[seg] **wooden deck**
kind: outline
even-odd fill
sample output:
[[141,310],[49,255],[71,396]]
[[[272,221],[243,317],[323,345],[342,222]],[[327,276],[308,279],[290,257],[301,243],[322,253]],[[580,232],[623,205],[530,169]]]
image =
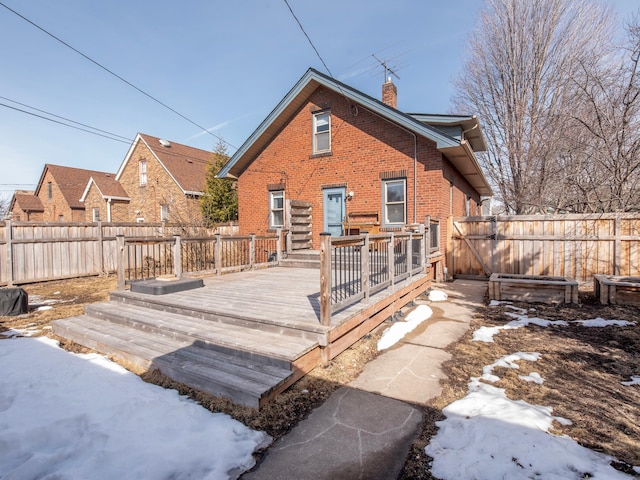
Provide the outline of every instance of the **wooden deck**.
[[113,292],[109,303],[86,306],[85,315],[57,321],[53,324],[54,333],[116,358],[122,359],[148,369],[159,369],[171,378],[214,395],[228,397],[235,402],[258,407],[289,386],[317,366],[327,362],[357,341],[430,286],[429,277],[424,273],[416,275],[378,293],[367,300],[334,313],[329,326],[320,325],[319,286],[319,270],[278,267],[204,278],[204,287],[165,295],[152,295],[127,291]]

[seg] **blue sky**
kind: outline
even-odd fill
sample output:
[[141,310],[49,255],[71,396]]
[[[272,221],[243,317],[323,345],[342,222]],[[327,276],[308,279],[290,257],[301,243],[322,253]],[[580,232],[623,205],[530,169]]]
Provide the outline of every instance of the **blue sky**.
[[[327,73],[283,0],[187,0],[180,2],[160,0],[111,0],[103,2],[80,0],[0,0],[1,2],[175,110],[230,143],[229,154],[239,147],[310,66]],[[218,140],[111,75],[0,5],[0,104],[45,115],[15,103],[21,103],[122,136],[123,142],[107,139],[47,121],[0,105],[0,196],[8,200],[15,189],[35,188],[45,163],[116,172],[138,131],[207,150],[213,149]],[[428,1],[424,0],[327,0],[321,3],[304,0],[288,0],[292,8],[335,78],[379,99],[384,73],[371,54],[397,68],[399,109],[410,112],[447,113],[453,90],[451,81],[460,70],[467,36],[473,27],[481,5],[481,0]],[[610,2],[624,19],[639,6],[636,0],[617,0]]]

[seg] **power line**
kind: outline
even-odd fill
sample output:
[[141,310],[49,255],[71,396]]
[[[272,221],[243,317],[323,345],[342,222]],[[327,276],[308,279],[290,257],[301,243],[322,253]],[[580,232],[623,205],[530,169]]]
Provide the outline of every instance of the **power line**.
[[131,141],[122,140],[115,138],[93,131],[72,125],[50,118],[40,115],[2,103],[0,103],[0,106],[8,108],[17,111],[30,115],[59,124],[82,131],[99,136],[105,138],[123,143],[130,143]]
[[299,27],[305,36],[326,70],[332,78],[334,77],[332,73],[313,43],[297,17],[293,11],[287,0],[284,0],[284,2],[288,8],[291,14],[296,21]]
[[79,122],[73,120],[41,109],[10,99],[6,97],[0,96],[0,99],[6,100],[10,102],[14,103],[51,116],[94,130],[131,142],[129,138],[110,132]]
[[106,67],[61,39],[55,35],[1,2],[0,5],[22,19],[52,38],[83,57],[92,63],[128,85],[147,97],[174,113],[198,128],[206,132],[226,144],[235,149],[238,148],[216,135],[187,117],[166,104],[143,90]]

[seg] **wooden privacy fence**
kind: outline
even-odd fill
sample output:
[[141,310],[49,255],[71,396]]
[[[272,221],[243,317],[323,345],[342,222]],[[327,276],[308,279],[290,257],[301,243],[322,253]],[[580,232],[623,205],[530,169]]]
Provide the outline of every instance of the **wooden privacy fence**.
[[640,276],[640,214],[591,214],[585,215],[514,216],[472,217],[453,218],[449,229],[452,233],[450,254],[447,264],[449,271],[455,277],[488,277],[493,273],[556,276],[572,278],[579,282],[590,282],[594,274]]
[[[157,237],[170,236],[176,233],[193,235],[197,233],[201,235],[208,230],[202,228],[160,223],[156,224],[142,223],[116,223],[18,222],[6,221],[0,223],[0,285],[13,285],[102,274],[116,271],[116,235],[123,235],[127,237]],[[221,226],[208,233],[232,234],[237,231],[235,226]]]

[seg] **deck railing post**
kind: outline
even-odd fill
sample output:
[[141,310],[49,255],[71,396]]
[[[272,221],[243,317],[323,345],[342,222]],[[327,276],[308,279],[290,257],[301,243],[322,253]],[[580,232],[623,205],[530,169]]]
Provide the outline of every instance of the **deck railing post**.
[[329,326],[331,321],[331,292],[332,288],[331,281],[331,234],[327,232],[320,233],[320,316],[321,324],[325,326]]
[[121,291],[125,290],[125,237],[121,233],[116,235],[117,275],[117,290]]
[[178,234],[174,234],[174,273],[176,277],[180,278],[182,275],[182,257],[181,240],[181,236]]
[[222,258],[221,251],[222,247],[221,236],[218,232],[214,236],[215,240],[214,245],[214,261],[216,273],[217,275],[221,275],[222,268],[221,261],[221,256]]
[[407,250],[406,248],[407,253],[406,255],[407,271],[410,277],[413,276],[413,232],[409,232],[409,237],[407,243]]
[[276,260],[279,264],[282,259],[282,237],[283,229],[281,228],[277,228],[276,231],[277,238],[276,243]]
[[370,292],[370,253],[369,255],[370,247],[370,242],[369,233],[367,233],[364,238],[364,242],[361,251],[361,270],[362,288],[364,296],[364,299],[368,299]]
[[395,240],[393,231],[389,233],[390,237],[387,250],[389,270],[389,275],[390,285],[393,287],[395,284],[395,265],[394,250],[395,246],[394,244]]
[[255,250],[256,240],[256,235],[253,233],[250,234],[249,256],[249,269],[253,269],[255,268],[256,248]]

